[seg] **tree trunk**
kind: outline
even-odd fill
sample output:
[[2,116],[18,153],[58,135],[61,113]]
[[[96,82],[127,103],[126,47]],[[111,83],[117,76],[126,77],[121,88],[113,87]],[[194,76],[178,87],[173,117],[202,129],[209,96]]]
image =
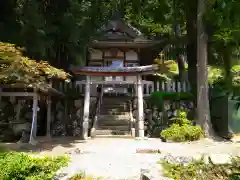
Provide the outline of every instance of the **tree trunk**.
[[187,28],[188,43],[187,46],[187,52],[188,72],[188,79],[191,86],[192,92],[192,93],[194,96],[193,102],[195,107],[197,106],[197,82],[196,84],[197,76],[197,66],[196,68],[197,60],[197,32],[196,28],[197,10],[197,0],[192,0],[188,2],[189,4],[188,8],[186,10],[186,16],[187,24],[186,22]]
[[188,77],[184,74],[186,74],[184,62],[182,57],[179,52],[178,54],[177,52],[176,57],[176,59],[178,64],[179,74],[179,78],[181,82],[182,82],[186,81],[186,77]]
[[198,0],[198,6],[197,27],[197,122],[202,128],[206,137],[212,137],[213,133],[212,124],[211,125],[210,114],[209,102],[208,85],[208,81],[207,60],[207,34],[206,34],[204,25],[203,20],[203,15],[205,12],[205,0]]

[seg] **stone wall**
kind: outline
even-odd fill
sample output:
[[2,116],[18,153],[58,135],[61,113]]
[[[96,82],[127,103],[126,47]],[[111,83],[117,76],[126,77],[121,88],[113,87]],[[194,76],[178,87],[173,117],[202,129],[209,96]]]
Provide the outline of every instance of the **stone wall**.
[[[2,97],[0,104],[0,141],[10,141],[19,140],[22,136],[23,132],[28,132],[28,134],[30,133],[32,117],[32,113],[31,106],[29,103],[29,100],[19,100],[20,103],[18,105],[18,101],[15,98],[11,97],[12,98],[6,97]],[[21,110],[19,115],[19,119],[18,120],[16,116],[18,107],[19,106]]]
[[[68,102],[68,114],[65,120],[64,118],[65,114],[64,113],[64,102],[58,101],[55,108],[53,111],[56,112],[55,118],[52,118],[52,130],[51,132],[52,136],[81,136],[82,130],[83,112],[84,106],[84,102],[83,98],[78,100],[73,100]],[[96,98],[91,98],[89,113],[89,127],[91,126],[92,120],[91,118],[94,107],[96,100]]]
[[[20,117],[17,121],[17,116],[18,102],[15,98],[11,97],[12,98],[6,97],[2,97],[0,104],[0,141],[17,141],[21,138],[23,133],[28,134],[28,140],[31,129],[32,117],[32,99],[26,100],[20,100]],[[67,102],[68,106],[67,111],[65,109],[65,101],[58,99],[52,101],[51,124],[51,136],[81,136],[82,123],[83,111],[83,99],[75,100],[68,100]],[[40,108],[38,108],[38,130],[41,130],[40,126],[41,122],[40,115],[42,113]],[[96,99],[91,97],[91,102],[90,113],[92,112]],[[43,113],[46,114],[46,119],[43,120],[46,121],[47,117],[47,113]],[[47,102],[43,102],[47,107]],[[65,110],[67,113],[65,115]],[[89,123],[91,124],[91,120]]]
[[83,100],[82,99],[78,100],[73,100],[70,102],[68,102],[68,113],[66,117],[65,112],[64,102],[60,101],[57,102],[55,107],[53,110],[55,116],[52,117],[51,128],[51,132],[52,136],[80,136],[81,134],[82,121],[83,105]]
[[[193,120],[192,110],[193,106],[192,102],[184,101],[180,101],[175,103],[168,101],[164,101],[164,111],[162,112],[158,112],[156,108],[157,107],[151,107],[151,105],[147,98],[143,101],[144,109],[144,119],[145,127],[144,125],[145,132],[145,136],[154,137],[160,137],[160,132],[168,126],[169,120],[170,119],[176,115],[176,111],[177,109],[181,109],[187,112],[189,117],[189,119]],[[137,105],[137,98],[136,98],[132,101],[133,105],[133,116],[135,123],[137,119],[138,106]]]

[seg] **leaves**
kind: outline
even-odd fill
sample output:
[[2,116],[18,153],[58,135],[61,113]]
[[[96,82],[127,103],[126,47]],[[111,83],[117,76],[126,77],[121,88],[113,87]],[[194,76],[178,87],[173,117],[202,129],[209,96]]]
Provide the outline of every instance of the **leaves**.
[[49,79],[55,78],[65,80],[70,76],[62,70],[56,68],[48,64],[47,62],[43,61],[37,62],[36,60],[32,60],[28,58],[23,56],[21,50],[16,47],[14,46],[16,45],[0,42],[0,79],[1,83],[10,84],[19,83],[24,84],[28,86],[34,86],[47,85],[46,81]]
[[17,179],[21,180],[26,179],[32,180],[33,179],[37,180],[44,179],[52,179],[58,169],[66,166],[69,160],[69,158],[65,156],[53,157],[44,157],[33,155],[32,156],[25,153],[8,152],[2,153],[1,151],[0,156],[0,179]]

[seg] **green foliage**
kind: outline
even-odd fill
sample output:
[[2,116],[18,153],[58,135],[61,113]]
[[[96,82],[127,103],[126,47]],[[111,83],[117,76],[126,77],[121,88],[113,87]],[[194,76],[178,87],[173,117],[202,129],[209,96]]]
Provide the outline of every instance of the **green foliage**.
[[231,87],[229,87],[229,83],[225,81],[226,77],[226,74],[224,69],[222,68],[224,67],[214,66],[208,66],[208,83],[214,86],[214,93],[228,93],[230,92],[236,95],[239,95],[240,81],[240,65],[233,65],[230,70],[232,78],[230,79],[232,80]]
[[225,77],[225,73],[222,67],[212,66],[208,66],[208,80],[209,84],[216,84],[221,81],[223,81]]
[[[166,81],[173,79],[179,74],[178,65],[176,61],[172,60],[166,60],[164,61],[160,59],[155,59],[154,63],[159,65],[160,67],[160,72],[156,73],[156,75],[160,77],[164,80],[168,80]],[[223,81],[225,77],[225,72],[222,66],[210,66],[209,64],[208,69],[208,80],[209,84],[216,84]],[[238,83],[239,75],[237,72],[238,72],[238,67],[240,70],[240,65],[236,65],[232,67],[232,69],[234,80],[236,83],[234,84]],[[185,70],[188,70],[188,67],[186,63],[185,66]]]
[[1,83],[10,84],[23,84],[30,87],[39,87],[43,85],[47,85],[47,80],[52,79],[54,78],[63,80],[67,80],[69,76],[67,73],[48,64],[47,62],[43,61],[37,62],[36,60],[32,60],[22,55],[22,50],[12,44],[0,42],[0,81]]
[[203,158],[200,160],[194,160],[187,165],[177,163],[177,164],[170,163],[165,161],[161,161],[161,165],[163,166],[164,171],[164,175],[175,180],[188,180],[192,179],[203,180],[213,180],[211,179],[227,180],[232,179],[232,180],[236,179],[236,180],[240,178],[240,157],[237,157],[232,159],[232,163],[228,164],[213,164],[210,158],[209,160],[209,164],[205,164]]
[[164,92],[160,91],[162,92],[153,92],[151,95],[150,100],[149,100],[152,105],[152,106],[157,107],[158,110],[161,111],[163,110],[163,106],[164,100],[178,101],[181,100],[190,100],[194,97],[193,96],[190,92]]
[[178,75],[179,72],[178,67],[178,63],[177,65],[176,61],[172,60],[168,60],[164,61],[160,59],[159,60],[158,58],[154,60],[154,63],[159,65],[160,67],[160,71],[156,73],[156,75],[161,77],[166,80],[168,80],[172,79],[177,75]]
[[179,110],[176,117],[171,119],[172,123],[169,128],[166,129],[161,132],[161,137],[167,140],[173,141],[176,142],[193,141],[198,140],[202,137],[203,133],[203,132],[200,126],[195,126],[191,125],[191,121],[188,120],[186,112],[181,111]]
[[240,65],[234,65],[231,70],[233,78],[232,77],[232,82],[234,86],[240,86]]
[[59,2],[51,0],[47,1],[27,0],[29,1],[17,0],[19,1],[3,2],[1,4],[0,9],[2,13],[0,28],[1,26],[0,40],[9,42],[25,47],[27,55],[35,59],[41,59],[50,61],[56,67],[67,69],[70,64],[79,64],[79,59],[85,60],[85,51],[88,44],[97,33],[97,29],[101,27],[111,16],[115,2],[110,2],[105,0],[101,1],[89,0],[79,0],[63,1]]
[[73,176],[72,176],[70,180],[103,180],[103,178],[98,177],[100,178],[94,178],[90,176],[88,176],[83,172],[79,172],[81,173],[78,173]]
[[5,180],[40,180],[44,179],[49,180],[53,177],[58,169],[67,165],[68,160],[69,161],[68,157],[63,156],[57,157],[47,157],[31,156],[27,154],[23,153],[11,152],[0,153],[0,179]]

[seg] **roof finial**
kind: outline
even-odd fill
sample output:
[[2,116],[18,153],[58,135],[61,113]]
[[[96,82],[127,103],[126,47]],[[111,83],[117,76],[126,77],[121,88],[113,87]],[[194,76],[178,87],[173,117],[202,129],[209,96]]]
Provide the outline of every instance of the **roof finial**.
[[124,16],[122,11],[117,9],[117,11],[116,9],[114,13],[113,14],[113,20],[115,20],[122,19]]
[[116,3],[115,6],[114,10],[113,8],[113,12],[112,16],[113,20],[115,20],[122,19],[124,16],[124,8],[122,3]]

